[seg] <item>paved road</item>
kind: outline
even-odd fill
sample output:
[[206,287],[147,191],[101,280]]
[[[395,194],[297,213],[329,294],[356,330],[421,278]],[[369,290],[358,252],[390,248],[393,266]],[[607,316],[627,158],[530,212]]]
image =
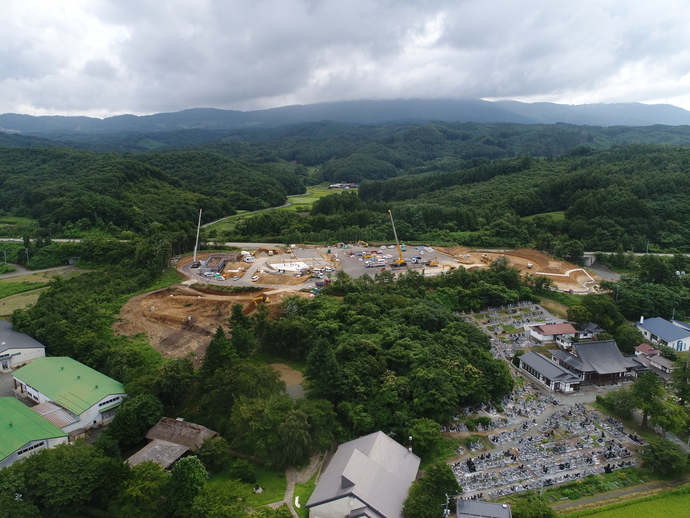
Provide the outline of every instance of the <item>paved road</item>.
[[78,270],[80,269],[72,265],[65,266],[46,269],[40,270],[28,270],[21,266],[16,264],[10,265],[17,269],[17,272],[0,275],[0,279],[16,277],[24,275],[56,271]]

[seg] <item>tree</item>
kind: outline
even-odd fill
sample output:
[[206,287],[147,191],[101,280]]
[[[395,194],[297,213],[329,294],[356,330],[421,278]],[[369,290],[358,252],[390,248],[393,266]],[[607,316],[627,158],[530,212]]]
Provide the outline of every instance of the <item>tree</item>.
[[248,500],[251,494],[250,488],[236,480],[225,481],[221,484],[208,485],[195,497],[190,509],[186,511],[186,515],[195,517],[214,518],[243,518],[247,516],[245,508]]
[[633,325],[624,324],[616,329],[615,336],[615,340],[617,345],[623,354],[633,354],[634,348],[644,342],[644,337],[637,327]]
[[178,517],[197,516],[192,510],[192,504],[199,495],[204,487],[207,477],[206,471],[200,460],[195,456],[189,456],[181,459],[175,464],[172,470],[168,486],[167,504],[172,515]]
[[258,344],[253,327],[253,323],[251,319],[243,314],[243,306],[240,304],[235,304],[232,309],[232,313],[229,321],[232,329],[231,334],[231,343],[232,347],[240,356],[244,358],[248,357]]
[[645,466],[653,471],[662,475],[668,475],[679,476],[685,473],[687,469],[687,456],[681,447],[673,442],[663,438],[654,436],[650,437],[648,446],[643,449],[640,454]]
[[443,440],[440,430],[441,428],[439,424],[431,419],[423,418],[412,420],[408,432],[412,439],[412,443],[414,452],[421,457],[423,457],[434,451]]
[[410,488],[408,496],[403,505],[403,515],[407,518],[443,518],[443,509],[447,503],[452,510],[454,504],[454,496],[460,494],[462,491],[452,470],[447,464],[437,463],[426,470],[422,478],[414,482]]
[[511,505],[511,509],[513,518],[556,518],[557,514],[554,509],[547,504],[544,500],[535,497],[531,497],[526,499],[522,499]]
[[232,479],[236,479],[248,484],[254,484],[256,481],[256,475],[253,470],[249,461],[245,459],[236,459],[233,463],[229,471],[229,474]]
[[672,395],[669,397],[664,397],[660,402],[659,411],[650,417],[650,421],[653,426],[657,426],[662,429],[664,435],[668,432],[675,434],[685,430],[688,420],[688,416],[686,408],[676,403]]
[[114,499],[111,510],[116,518],[126,518],[134,516],[145,518],[157,518],[163,516],[163,510],[164,492],[168,477],[161,466],[153,461],[145,461],[131,468],[128,478],[122,483]]
[[193,363],[187,358],[166,358],[160,366],[154,381],[154,390],[162,403],[169,409],[173,409],[179,404],[191,385],[195,374]]
[[574,322],[579,325],[582,325],[592,321],[592,315],[586,307],[582,305],[575,305],[568,308],[566,313],[567,315],[567,319]]
[[635,399],[631,389],[623,387],[621,388],[610,392],[604,396],[597,396],[597,401],[601,401],[602,404],[616,415],[624,419],[629,419],[633,416],[633,411],[636,407]]
[[650,370],[639,375],[632,387],[632,391],[635,407],[641,410],[643,415],[642,422],[642,426],[647,426],[647,420],[650,415],[656,415],[663,411],[662,404],[664,393],[663,382],[660,377]]
[[676,396],[680,399],[680,404],[685,406],[690,400],[690,361],[687,357],[675,362],[675,367],[671,372],[670,379],[671,387]]
[[226,334],[222,326],[218,326],[213,337],[209,343],[206,352],[200,372],[201,376],[207,380],[217,369],[226,367],[238,356],[232,345],[231,340],[227,338]]
[[46,449],[28,457],[21,465],[21,469],[24,474],[27,487],[26,496],[36,502],[41,508],[52,511],[66,511],[77,512],[82,505],[90,500],[96,490],[103,481],[104,467],[107,460],[98,449],[81,442],[74,445],[59,445],[52,449]]
[[146,433],[152,426],[158,422],[163,415],[163,407],[159,400],[154,396],[149,394],[143,394],[132,398],[128,398],[124,400],[110,424],[101,434],[101,436],[112,437],[117,441],[121,449],[134,444],[142,440]]
[[227,441],[222,436],[214,436],[205,439],[197,451],[197,455],[209,472],[217,472],[221,470],[230,463],[231,459],[230,447]]

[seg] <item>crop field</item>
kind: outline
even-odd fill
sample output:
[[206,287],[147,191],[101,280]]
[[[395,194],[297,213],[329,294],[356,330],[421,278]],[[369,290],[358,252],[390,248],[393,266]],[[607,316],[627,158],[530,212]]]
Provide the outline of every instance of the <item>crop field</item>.
[[630,518],[634,517],[655,518],[681,517],[690,515],[690,493],[687,488],[676,491],[666,492],[646,498],[611,505],[596,509],[575,512],[562,515],[573,518],[583,518],[587,517],[602,518]]

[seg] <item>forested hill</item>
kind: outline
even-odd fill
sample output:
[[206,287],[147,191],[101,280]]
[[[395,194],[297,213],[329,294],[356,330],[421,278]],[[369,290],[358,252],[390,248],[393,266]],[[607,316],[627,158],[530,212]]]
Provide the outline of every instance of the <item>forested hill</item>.
[[343,193],[323,198],[315,204],[309,218],[290,214],[265,214],[240,222],[228,239],[273,239],[278,236],[297,242],[301,239],[315,242],[364,241],[390,241],[393,237],[386,210],[394,210],[398,236],[405,242],[413,241],[495,247],[499,246],[536,248],[576,262],[585,250],[622,250],[645,251],[686,252],[690,250],[690,148],[680,147],[633,145],[595,152],[584,147],[553,160],[527,157],[469,162],[448,169],[361,182],[358,195]]
[[357,153],[368,154],[390,163],[399,170],[417,167],[430,160],[439,159],[506,158],[523,155],[555,157],[583,144],[594,149],[605,149],[615,145],[644,144],[690,145],[690,126],[623,126],[601,127],[566,124],[466,123],[452,122],[404,123],[368,125],[324,121],[288,125],[275,128],[225,130],[183,129],[129,132],[110,134],[75,134],[55,133],[38,138],[19,134],[0,133],[0,145],[11,147],[50,146],[65,146],[97,152],[143,152],[209,146],[216,150],[240,143],[252,144],[254,153],[260,153],[270,161],[275,159],[294,160],[304,165],[318,165],[332,158],[342,158]]
[[181,222],[194,226],[199,208],[203,208],[205,221],[233,214],[238,209],[252,210],[284,204],[287,195],[304,192],[303,178],[296,166],[288,164],[248,164],[218,153],[186,151],[141,155],[100,154],[63,148],[0,148],[0,206],[6,215],[30,217],[57,236],[68,235],[93,228],[99,228],[114,235],[123,230],[143,232],[153,223],[167,224]]

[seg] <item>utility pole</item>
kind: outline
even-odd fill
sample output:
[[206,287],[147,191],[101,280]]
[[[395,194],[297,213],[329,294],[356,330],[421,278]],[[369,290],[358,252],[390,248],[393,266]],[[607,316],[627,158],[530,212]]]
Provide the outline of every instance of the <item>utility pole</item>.
[[7,251],[4,251],[3,249],[4,259],[5,266],[7,266],[7,261],[6,257]]
[[27,248],[25,248],[25,251],[27,259],[27,266],[31,265],[30,264],[29,259],[29,249]]
[[196,262],[197,258],[197,254],[198,244],[199,240],[200,228],[202,213],[202,209],[200,209],[198,223],[196,238],[196,241],[194,249],[193,261]]

